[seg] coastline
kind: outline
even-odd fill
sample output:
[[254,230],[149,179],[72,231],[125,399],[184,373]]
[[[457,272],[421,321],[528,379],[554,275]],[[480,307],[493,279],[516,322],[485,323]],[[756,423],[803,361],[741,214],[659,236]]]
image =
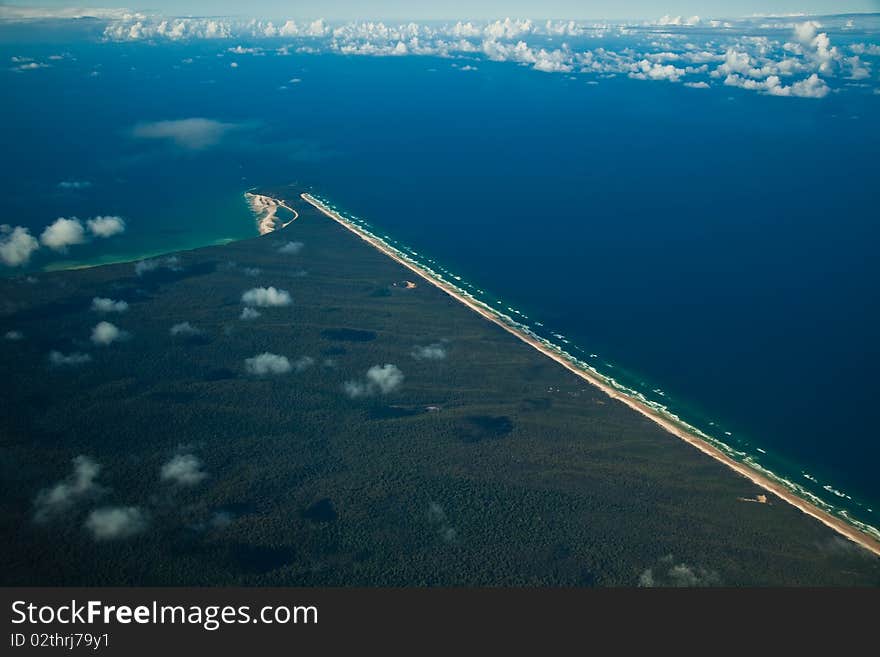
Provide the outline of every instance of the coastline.
[[[245,239],[254,238],[253,234],[228,237],[219,237],[211,239],[196,238],[190,243],[171,245],[146,251],[136,251],[129,253],[103,254],[90,258],[79,260],[68,259],[49,262],[43,266],[14,271],[10,267],[9,271],[0,271],[0,278],[54,273],[58,272],[83,270],[112,265],[134,263],[139,261],[167,256],[177,253],[190,251],[209,246],[218,246]],[[291,212],[293,218],[277,226],[278,217],[274,217],[270,232],[288,225],[298,217],[298,213],[283,201],[279,202],[275,199],[271,199],[272,203]],[[253,216],[254,212],[251,201],[248,197],[249,191],[242,193],[240,191],[235,194],[238,199],[244,198]],[[257,224],[257,235],[262,235],[267,233],[261,233]]]
[[[332,219],[381,252],[413,272],[484,318],[492,322],[602,391],[611,398],[621,402],[655,423],[669,433],[684,441],[784,501],[874,554],[880,557],[880,541],[854,525],[831,514],[793,492],[763,472],[743,462],[737,461],[698,435],[698,431],[683,422],[663,413],[649,404],[623,392],[604,376],[572,362],[574,358],[554,345],[549,344],[524,327],[517,326],[515,322],[502,314],[453,285],[340,214],[318,199],[304,192],[300,197],[326,216]],[[273,199],[276,203],[283,204],[281,200]]]
[[[265,195],[257,194],[247,191],[244,196],[252,211],[255,216],[258,232],[262,236],[284,227],[296,220],[299,216],[297,212],[282,200],[273,198]],[[286,222],[281,222],[276,214],[279,207],[283,208],[292,213],[293,218]]]

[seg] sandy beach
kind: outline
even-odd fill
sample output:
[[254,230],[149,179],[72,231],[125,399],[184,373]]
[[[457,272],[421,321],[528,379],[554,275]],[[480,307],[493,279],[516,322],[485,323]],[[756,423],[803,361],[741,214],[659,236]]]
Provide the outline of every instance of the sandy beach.
[[[836,517],[795,494],[780,484],[745,464],[733,459],[689,430],[682,424],[656,410],[645,403],[619,391],[599,375],[576,366],[540,340],[508,323],[491,308],[465,294],[453,285],[438,279],[429,272],[404,257],[394,249],[329,208],[309,194],[303,193],[302,199],[386,255],[413,272],[421,278],[440,289],[486,319],[492,322],[561,365],[582,379],[601,390],[611,398],[619,401],[651,420],[668,432],[722,463],[760,487],[831,528],[843,536],[880,557],[880,542],[843,520]],[[272,199],[274,203],[281,205],[283,202]]]
[[[287,205],[283,200],[279,200],[268,196],[245,192],[245,197],[256,218],[258,231],[261,236],[272,232],[280,228],[284,228],[298,218],[298,213]],[[286,222],[281,223],[277,215],[277,211],[279,207],[283,208],[289,211],[293,214],[293,218]]]

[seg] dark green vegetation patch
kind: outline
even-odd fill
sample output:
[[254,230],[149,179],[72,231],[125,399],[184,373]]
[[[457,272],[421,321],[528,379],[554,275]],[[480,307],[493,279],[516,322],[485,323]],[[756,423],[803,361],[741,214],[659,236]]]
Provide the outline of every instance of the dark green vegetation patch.
[[375,332],[363,330],[346,328],[338,328],[334,329],[326,329],[321,332],[322,336],[330,340],[353,342],[368,342],[376,339],[377,336]]
[[[421,280],[411,289],[394,285],[414,276],[299,200],[295,189],[283,192],[301,217],[277,235],[189,252],[137,268],[124,264],[0,281],[0,334],[19,330],[22,340],[0,340],[3,412],[0,416],[0,526],[3,544],[2,584],[455,585],[610,585],[879,584],[880,561],[784,502],[742,502],[761,490],[594,388]],[[242,293],[269,286],[290,294],[290,305],[256,305],[243,315]],[[100,320],[114,323],[126,336],[105,346],[92,343],[91,332]],[[127,301],[128,311],[104,316],[89,309],[94,296]],[[279,240],[303,241],[296,268],[277,253]],[[435,359],[416,359],[414,349],[434,344],[447,346]],[[171,327],[187,322],[195,330],[171,335]]]

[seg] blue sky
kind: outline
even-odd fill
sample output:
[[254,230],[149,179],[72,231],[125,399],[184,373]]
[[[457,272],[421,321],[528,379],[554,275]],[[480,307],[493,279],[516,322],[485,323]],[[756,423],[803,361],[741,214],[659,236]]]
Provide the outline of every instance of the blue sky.
[[171,15],[240,15],[295,18],[322,17],[332,20],[349,20],[370,18],[411,19],[421,20],[459,18],[494,18],[506,16],[569,18],[652,18],[664,15],[697,15],[705,17],[733,17],[763,14],[808,13],[813,14],[880,11],[880,0],[667,0],[659,2],[648,0],[449,0],[415,3],[410,0],[302,0],[253,0],[245,3],[237,0],[96,0],[73,2],[69,0],[17,0],[0,4],[33,7],[127,7],[140,10],[152,10]]

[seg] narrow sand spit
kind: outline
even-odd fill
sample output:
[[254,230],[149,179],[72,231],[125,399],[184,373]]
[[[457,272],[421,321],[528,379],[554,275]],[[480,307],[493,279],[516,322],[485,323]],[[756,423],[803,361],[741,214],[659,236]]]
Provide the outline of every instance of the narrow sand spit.
[[[246,192],[245,197],[255,216],[259,233],[261,236],[285,227],[298,218],[298,213],[287,205],[284,201],[272,198],[268,196]],[[279,206],[289,211],[293,214],[293,218],[286,222],[282,223],[276,215]]]
[[880,542],[849,524],[803,499],[763,474],[731,458],[687,429],[680,423],[664,415],[639,400],[624,394],[598,375],[578,367],[534,337],[504,321],[496,312],[484,304],[463,294],[460,290],[445,281],[439,280],[416,264],[408,260],[391,247],[340,215],[307,193],[302,193],[301,198],[372,246],[452,297],[489,321],[494,323],[583,379],[601,390],[611,398],[620,401],[657,424],[668,432],[722,463],[759,486],[880,557]]

